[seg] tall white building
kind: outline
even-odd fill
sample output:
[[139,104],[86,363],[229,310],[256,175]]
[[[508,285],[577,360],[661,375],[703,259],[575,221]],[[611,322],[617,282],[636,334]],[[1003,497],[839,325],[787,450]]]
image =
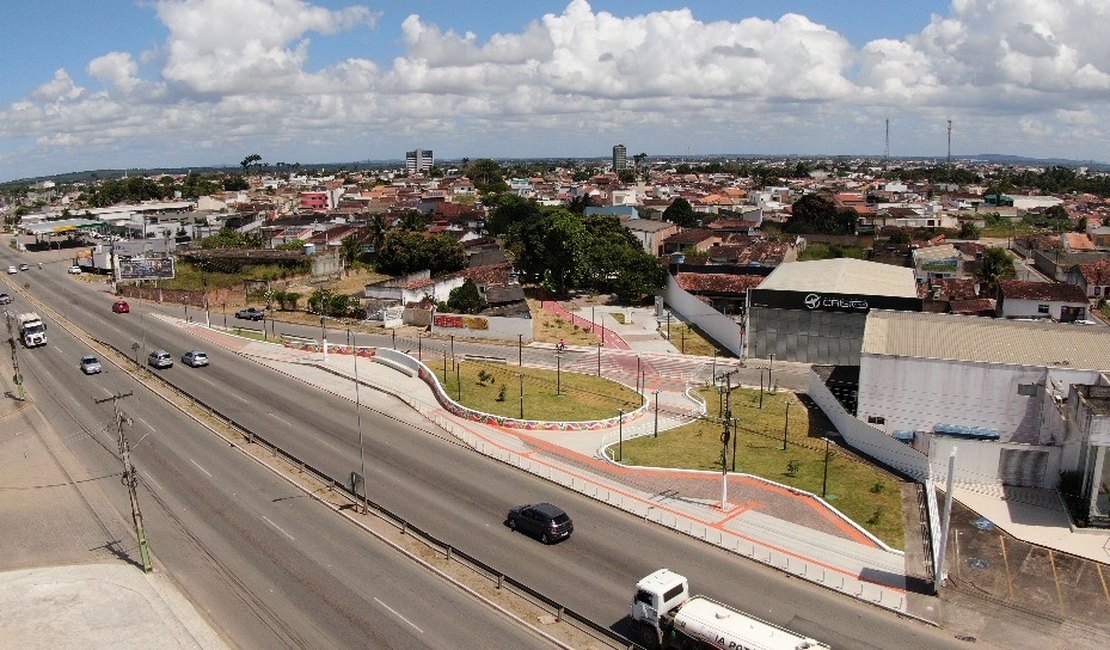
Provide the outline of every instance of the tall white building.
[[618,173],[627,168],[627,151],[625,145],[621,144],[616,144],[612,150],[612,161],[613,171]]
[[433,150],[416,149],[416,150],[406,152],[405,158],[406,162],[406,168],[409,173],[421,173],[430,170],[434,164]]

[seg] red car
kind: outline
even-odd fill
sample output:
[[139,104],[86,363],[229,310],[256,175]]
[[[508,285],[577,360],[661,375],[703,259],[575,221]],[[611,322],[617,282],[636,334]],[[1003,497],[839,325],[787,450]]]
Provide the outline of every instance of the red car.
[[113,312],[118,313],[129,313],[130,309],[129,305],[126,301],[122,300],[118,300],[113,304],[112,308]]

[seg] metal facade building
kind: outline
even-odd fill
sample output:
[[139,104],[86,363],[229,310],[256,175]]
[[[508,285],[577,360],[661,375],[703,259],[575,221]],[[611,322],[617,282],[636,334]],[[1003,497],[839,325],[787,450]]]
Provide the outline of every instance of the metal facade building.
[[779,266],[755,289],[749,291],[746,324],[746,355],[750,356],[831,365],[858,365],[867,314],[871,309],[921,311],[922,301],[918,298],[913,270],[884,264],[842,258],[838,259],[787,263]]

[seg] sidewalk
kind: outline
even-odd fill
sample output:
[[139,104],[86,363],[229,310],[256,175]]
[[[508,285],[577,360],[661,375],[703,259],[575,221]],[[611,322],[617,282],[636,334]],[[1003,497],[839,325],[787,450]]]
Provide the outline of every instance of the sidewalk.
[[[899,550],[887,548],[819,498],[784,486],[737,473],[728,476],[726,506],[721,508],[722,478],[720,473],[631,467],[615,462],[601,450],[618,442],[618,436],[650,435],[655,431],[654,410],[650,408],[620,426],[588,431],[520,431],[455,418],[446,412],[422,380],[359,358],[359,384],[393,395],[479,452],[675,530],[860,599],[903,613],[907,612],[905,555]],[[177,324],[214,344],[225,346],[288,375],[353,401],[355,366],[354,356],[306,352],[253,341],[243,344],[241,338],[178,320]],[[702,408],[679,390],[667,389],[673,382],[660,387],[660,430],[678,426]]]

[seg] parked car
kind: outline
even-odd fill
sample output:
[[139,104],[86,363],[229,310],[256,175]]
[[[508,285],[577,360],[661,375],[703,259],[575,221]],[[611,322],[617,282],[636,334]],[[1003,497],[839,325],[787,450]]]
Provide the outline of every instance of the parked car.
[[11,304],[13,300],[9,294],[5,293],[0,293],[0,305],[4,305]]
[[9,265],[7,268],[7,273],[10,274],[16,274],[19,272],[18,271],[17,267],[13,265]]
[[30,267],[27,263],[23,263],[19,265],[19,270],[22,271],[28,271]]
[[98,358],[92,355],[85,355],[81,357],[80,363],[80,367],[84,374],[88,375],[93,374],[97,374],[102,372],[102,367]]
[[506,523],[511,530],[518,530],[537,537],[545,544],[568,538],[573,530],[573,524],[571,518],[561,508],[549,503],[540,503],[517,506],[509,511]]
[[112,310],[115,313],[129,313],[130,310],[129,305],[126,301],[122,300],[118,300],[113,303]]
[[164,350],[154,350],[148,357],[148,364],[155,368],[162,369],[172,367],[173,363],[172,357],[168,351]]
[[67,274],[78,275],[82,273],[82,269],[77,265],[73,265],[69,267]]
[[240,310],[235,313],[235,318],[256,321],[260,321],[265,319],[265,310],[253,307],[249,307],[244,309]]
[[194,368],[196,367],[207,366],[209,363],[208,355],[204,351],[196,350],[191,350],[186,352],[182,355],[181,359],[184,364]]

